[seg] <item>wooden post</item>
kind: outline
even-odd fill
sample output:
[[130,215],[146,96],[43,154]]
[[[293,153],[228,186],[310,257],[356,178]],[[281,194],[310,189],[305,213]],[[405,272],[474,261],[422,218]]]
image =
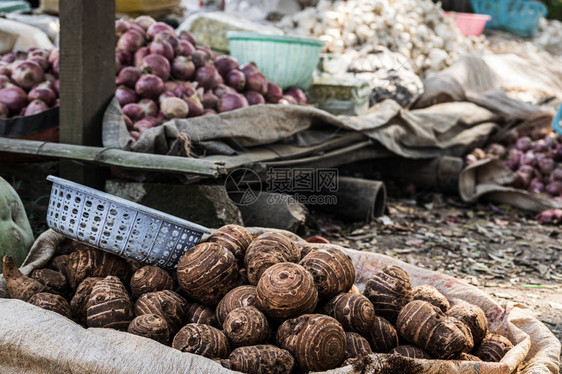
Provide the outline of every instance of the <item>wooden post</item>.
[[[114,94],[115,86],[115,0],[59,0],[60,34],[60,143],[94,146],[102,146],[102,123],[104,111]],[[70,161],[61,162],[60,173],[62,177],[97,188],[103,187],[103,174],[101,170]]]

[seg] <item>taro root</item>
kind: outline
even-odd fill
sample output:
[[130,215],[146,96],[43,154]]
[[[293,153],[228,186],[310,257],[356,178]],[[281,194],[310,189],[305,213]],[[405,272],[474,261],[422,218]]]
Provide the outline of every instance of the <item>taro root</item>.
[[240,307],[250,306],[254,306],[260,309],[255,286],[248,285],[244,285],[235,288],[228,292],[221,300],[217,306],[216,310],[216,314],[219,325],[221,326],[228,314],[233,310]]
[[328,299],[333,297],[342,292],[347,292],[352,287],[355,280],[355,269],[350,257],[340,250],[329,247],[324,247],[312,251],[301,260],[299,264],[309,271],[313,276],[315,284],[318,290],[319,298],[324,299]]
[[455,324],[454,319],[448,317],[441,312],[440,309],[425,301],[421,300],[414,300],[407,304],[400,312],[396,323],[397,329],[401,336],[411,343],[415,344],[434,357],[444,359],[449,358],[465,350],[467,342],[464,332]]
[[388,319],[392,323],[396,322],[397,317],[401,309],[412,300],[412,289],[409,277],[405,271],[396,266],[389,266],[375,274],[367,283],[363,293],[373,304],[376,314]]
[[313,312],[316,307],[318,298],[317,290],[314,284],[312,275],[300,265],[292,263],[285,262],[276,264],[268,268],[263,274],[258,283],[256,290],[259,304],[268,316],[278,319],[291,318],[304,314]]
[[243,263],[246,250],[252,241],[252,236],[246,228],[236,225],[227,225],[220,228],[208,238],[208,242],[213,242],[218,244],[229,250],[235,256],[239,263]]
[[219,330],[211,326],[203,324],[192,323],[185,326],[176,334],[173,340],[172,347],[183,352],[187,352],[203,356],[209,358],[227,358],[230,351],[230,346],[227,337]]
[[444,295],[437,290],[434,286],[428,285],[424,285],[413,288],[412,293],[413,300],[421,300],[426,301],[439,308],[442,312],[446,313],[450,306],[449,302]]
[[309,254],[311,252],[317,249],[318,247],[317,245],[304,241],[300,241],[302,242],[297,242],[297,244],[300,250],[301,254],[301,258],[303,258]]
[[173,291],[167,290],[163,290],[144,294],[140,297],[138,299],[134,305],[134,310],[135,316],[138,316],[146,314],[155,314],[165,319],[170,329],[171,334],[175,333],[182,326],[185,316],[187,305],[187,303],[185,299]]
[[474,354],[478,357],[483,361],[492,362],[499,362],[512,347],[513,349],[513,344],[505,337],[501,335],[497,334],[490,334],[484,338],[479,346],[475,349]]
[[70,306],[67,300],[61,296],[53,293],[42,292],[34,295],[28,300],[29,303],[44,309],[52,311],[62,315],[72,320],[72,314]]
[[353,332],[345,332],[346,338],[346,346],[345,359],[360,357],[368,355],[373,353],[368,341],[364,337],[357,333]]
[[188,303],[186,309],[185,317],[186,323],[198,323],[210,325],[214,327],[219,327],[216,314],[215,309],[208,307],[202,305],[197,303]]
[[470,330],[474,341],[474,345],[477,347],[488,333],[488,321],[484,312],[481,308],[475,305],[456,299],[453,307],[451,307],[447,313],[448,316],[455,318],[463,322]]
[[430,359],[431,357],[424,351],[420,348],[416,346],[410,345],[402,345],[393,349],[388,353],[393,354],[397,354],[405,357],[417,359]]
[[237,348],[231,352],[228,360],[230,364],[229,369],[245,373],[257,373],[280,374],[289,374],[293,372],[294,362],[293,356],[286,350],[273,345],[255,345],[251,346]]
[[454,360],[469,361],[482,361],[480,358],[471,354],[463,352],[461,352],[461,353],[454,357],[453,358]]
[[170,336],[168,324],[162,317],[154,314],[147,314],[135,317],[128,327],[127,332],[136,335],[152,339],[162,344],[167,345],[169,344]]
[[266,343],[270,336],[271,332],[267,319],[264,314],[252,306],[236,308],[228,314],[223,324],[223,330],[233,347],[248,346]]
[[247,249],[244,260],[245,267],[248,275],[249,284],[256,285],[266,269],[275,264],[285,262],[298,262],[300,259],[300,250],[294,241],[279,233],[264,233],[255,238]]
[[61,272],[50,269],[44,268],[42,269],[35,269],[31,274],[31,278],[35,279],[42,283],[45,287],[45,292],[57,294],[63,296],[67,296],[69,291],[68,284],[65,276]]
[[348,292],[351,293],[357,294],[361,294],[361,291],[360,293],[358,286],[354,284]]
[[108,276],[118,276],[123,283],[125,281],[129,271],[126,261],[114,255],[82,244],[78,249],[69,255],[68,264],[68,270],[67,274],[69,283],[72,289],[75,289],[82,281],[88,277],[100,277],[104,278]]
[[6,283],[7,290],[11,298],[19,299],[27,302],[32,296],[43,291],[46,287],[40,282],[22,274],[15,264],[12,256],[3,256],[3,273]]
[[61,272],[66,278],[67,274],[67,269],[69,257],[69,255],[58,255],[60,256],[53,257],[49,263],[49,267],[56,271]]
[[238,285],[239,277],[239,269],[235,258],[233,254],[225,248],[215,243],[209,243],[207,242],[196,245],[183,255],[179,261],[177,269],[177,278],[178,282],[188,296],[201,304],[208,306],[216,306],[226,293]]
[[223,367],[227,369],[232,370],[232,366],[231,363],[229,359],[225,359],[215,358],[216,359],[211,359],[221,365]]
[[459,329],[464,335],[466,340],[465,345],[463,349],[463,352],[467,353],[471,351],[474,347],[474,340],[471,332],[468,326],[463,322],[455,318],[450,318],[451,320]]
[[296,318],[285,321],[279,328],[276,335],[277,345],[282,348],[288,350],[296,360],[301,369],[305,371],[318,371],[329,370],[338,367],[344,360],[346,349],[346,335],[340,323],[333,318],[325,315],[317,314],[305,314]]
[[111,328],[126,331],[129,324],[133,318],[132,304],[126,289],[117,276],[108,276],[105,278],[95,283],[91,292],[87,305],[87,326],[92,327]]
[[166,290],[173,290],[174,284],[173,279],[167,271],[155,266],[144,266],[136,271],[131,278],[130,282],[130,286],[133,297],[137,298],[138,297],[145,293]]
[[73,315],[79,323],[86,324],[87,314],[87,304],[94,286],[97,282],[103,279],[99,277],[90,277],[83,280],[77,288],[75,293],[70,303],[71,309]]
[[338,320],[346,331],[353,331],[365,335],[367,334],[375,319],[375,312],[372,303],[364,296],[360,294],[350,293],[341,293],[328,301],[323,307],[322,312]]
[[397,332],[393,325],[389,321],[384,318],[379,316],[375,316],[374,321],[369,331],[367,336],[371,346],[373,352],[380,353],[387,353],[391,350],[399,345],[399,341]]

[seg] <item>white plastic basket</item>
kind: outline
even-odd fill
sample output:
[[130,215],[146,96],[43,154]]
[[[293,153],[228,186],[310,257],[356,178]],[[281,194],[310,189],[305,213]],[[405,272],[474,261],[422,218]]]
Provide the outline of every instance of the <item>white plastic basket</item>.
[[47,215],[47,223],[50,228],[70,238],[105,251],[127,258],[168,269],[174,269],[182,255],[191,247],[199,243],[203,234],[210,232],[207,228],[141,205],[58,177],[48,176],[46,179],[53,182]]

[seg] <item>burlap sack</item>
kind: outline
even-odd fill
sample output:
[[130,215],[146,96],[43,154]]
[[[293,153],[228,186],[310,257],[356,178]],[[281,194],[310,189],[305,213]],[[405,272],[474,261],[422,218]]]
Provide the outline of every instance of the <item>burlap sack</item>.
[[[0,370],[1,374],[24,373],[105,373],[109,374],[176,373],[226,374],[233,372],[206,358],[181,352],[148,339],[112,330],[95,328],[85,329],[62,316],[36,307],[18,300],[0,298]],[[450,299],[459,298],[480,306],[486,311],[492,329],[498,329],[514,343],[515,347],[498,363],[470,362],[408,359],[393,355],[373,354],[354,367],[348,366],[325,372],[336,374],[366,373],[471,374],[475,373],[486,374],[515,373],[518,369],[525,374],[559,374],[560,343],[546,327],[519,305],[511,303],[503,307],[480,290],[446,275],[422,269],[380,254],[356,251],[335,246],[351,256],[357,271],[357,284],[361,290],[370,276],[387,265],[397,265],[407,271],[414,286],[425,284],[432,284]],[[37,239],[22,269],[24,273],[45,265],[53,254],[62,237],[49,229]],[[5,295],[5,284],[0,282],[0,296]],[[254,233],[265,229],[253,229]]]

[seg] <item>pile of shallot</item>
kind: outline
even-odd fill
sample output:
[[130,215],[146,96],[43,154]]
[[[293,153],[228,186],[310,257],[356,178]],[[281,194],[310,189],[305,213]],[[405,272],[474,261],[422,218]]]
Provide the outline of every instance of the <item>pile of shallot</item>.
[[122,108],[126,124],[133,139],[137,140],[143,132],[174,118],[184,118],[216,114],[258,104],[306,104],[306,97],[302,91],[296,88],[287,88],[284,93],[278,85],[267,81],[256,65],[251,63],[240,66],[234,58],[227,56],[218,56],[208,47],[197,44],[195,39],[190,33],[183,31],[177,34],[173,28],[148,16],[140,16],[133,21],[123,19],[116,21],[116,35],[117,39],[116,54],[117,87],[116,96]]
[[506,165],[516,174],[509,185],[515,188],[524,189],[532,193],[546,194],[562,202],[562,136],[547,130],[540,130],[527,135],[515,138],[513,144],[507,147],[495,143],[488,146],[486,150],[476,149],[465,158],[469,164],[481,159],[492,158],[498,158],[504,160]]
[[30,116],[59,105],[59,82],[58,78],[59,68],[59,54],[57,49],[52,51],[36,48],[29,48],[26,52],[8,53],[0,57],[0,119],[22,116]]

